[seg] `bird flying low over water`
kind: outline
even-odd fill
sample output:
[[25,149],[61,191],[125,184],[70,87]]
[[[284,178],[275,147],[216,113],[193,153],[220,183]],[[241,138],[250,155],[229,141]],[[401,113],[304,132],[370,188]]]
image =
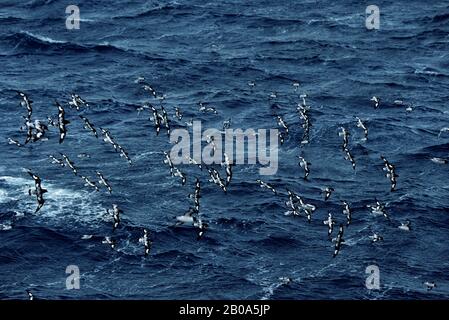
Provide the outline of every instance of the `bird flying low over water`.
[[364,136],[365,140],[368,139],[368,130],[365,123],[358,117],[356,117],[357,123],[357,127],[360,128],[364,131]]
[[144,228],[143,231],[143,235],[140,239],[139,237],[139,243],[143,244],[144,248],[144,255],[147,256],[148,256],[152,247],[152,242],[150,239],[150,234],[148,230]]
[[97,131],[91,122],[85,117],[81,115],[78,116],[84,121],[84,128],[92,132],[96,138],[98,138],[98,134]]
[[79,111],[81,107],[89,107],[89,104],[77,94],[72,93],[71,96],[71,101],[69,101],[69,106],[73,108],[74,107]]
[[95,189],[95,191],[99,192],[99,189],[95,182],[91,180],[87,177],[85,176],[81,176],[81,179],[85,182],[85,186],[87,187],[91,187]]
[[407,220],[399,226],[397,227],[401,230],[406,231],[410,231],[411,229],[411,221],[409,220]]
[[333,257],[335,258],[337,256],[341,249],[341,247],[345,240],[343,239],[344,229],[343,224],[340,224],[339,230],[337,236],[333,241],[335,241],[335,245]]
[[330,237],[333,231],[333,226],[335,225],[335,221],[333,219],[332,213],[330,212],[328,212],[328,218],[322,222],[327,226],[328,226],[328,237]]
[[107,180],[101,172],[97,171],[96,173],[99,179],[99,184],[105,186],[109,192],[110,193],[112,193],[112,188]]
[[203,236],[208,227],[208,224],[203,222],[199,210],[200,206],[199,202],[200,198],[200,194],[201,186],[200,181],[197,177],[195,184],[195,190],[193,194],[188,196],[194,198],[194,206],[192,207],[184,214],[176,217],[177,222],[175,226],[185,225],[194,227],[198,229],[197,240],[200,240]]
[[335,191],[334,188],[330,187],[327,187],[323,189],[322,190],[323,194],[324,192],[324,200],[326,201],[330,198],[331,194]]
[[109,209],[106,209],[108,215],[112,215],[113,219],[113,232],[118,227],[121,221],[121,219],[120,217],[123,212],[122,210],[118,208],[117,204],[113,204],[112,211],[109,211]]
[[20,96],[22,100],[19,104],[27,109],[27,114],[26,118],[31,121],[32,114],[33,110],[32,104],[33,102],[28,96],[26,93],[20,91],[16,91],[19,96]]
[[38,176],[34,174],[29,170],[27,170],[27,172],[33,179],[35,183],[35,187],[34,190],[29,189],[31,190],[28,191],[29,195],[35,195],[36,197],[37,203],[38,205],[35,211],[36,214],[43,206],[45,202],[45,200],[43,197],[44,193],[48,192],[46,189],[42,188],[42,182],[39,176]]
[[209,182],[212,182],[221,188],[226,194],[227,190],[226,180],[221,178],[221,177],[218,171],[214,168],[207,168],[208,172],[210,176]]
[[8,144],[12,145],[16,145],[18,147],[22,147],[23,145],[18,142],[18,141],[11,138],[8,138]]
[[347,226],[351,223],[352,219],[352,209],[350,207],[348,202],[347,201],[343,201],[343,214],[346,216],[347,220]]
[[72,171],[76,176],[78,173],[78,171],[74,164],[67,155],[66,155],[62,153],[59,154],[63,157],[63,158],[66,164]]
[[59,159],[53,156],[54,155],[50,155],[48,156],[53,164],[56,164],[62,167],[66,167],[64,166],[66,165],[63,159]]
[[110,249],[115,249],[116,245],[116,240],[115,240],[108,236],[106,236],[102,242],[103,244],[107,244],[112,248]]
[[60,134],[59,135],[59,143],[61,144],[64,140],[66,136],[67,132],[67,130],[66,126],[71,122],[65,119],[65,111],[61,104],[58,103],[60,102],[55,101],[55,103],[58,109],[58,126]]
[[372,101],[373,101],[374,108],[377,109],[379,108],[380,104],[380,98],[379,98],[375,96],[374,96],[369,100]]
[[303,157],[299,156],[299,166],[304,169],[304,180],[308,180],[307,179],[310,174],[310,172],[309,165],[310,167],[311,163],[307,162]]
[[275,188],[271,185],[262,181],[263,180],[257,179],[256,182],[259,183],[259,184],[261,188],[265,188],[272,191],[272,192],[276,194],[277,193]]

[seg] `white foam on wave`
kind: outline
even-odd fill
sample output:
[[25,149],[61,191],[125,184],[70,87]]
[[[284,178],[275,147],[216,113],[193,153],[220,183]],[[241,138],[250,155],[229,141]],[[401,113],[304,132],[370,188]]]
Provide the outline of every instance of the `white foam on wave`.
[[28,31],[22,31],[20,32],[29,36],[39,40],[43,42],[58,44],[63,44],[68,42],[53,39],[49,37],[44,36],[35,34]]
[[[49,191],[44,194],[45,204],[36,215],[42,218],[58,221],[75,221],[85,223],[103,220],[107,219],[106,209],[97,202],[93,193],[86,190],[76,190],[62,187],[44,180],[41,186]],[[20,212],[33,213],[37,207],[35,196],[31,196],[27,193],[30,188],[34,188],[34,183],[28,179],[20,177],[5,176],[1,176],[0,180],[8,185],[6,196],[2,197],[2,193],[3,189],[0,189],[0,200],[5,199],[18,201],[16,210]]]
[[10,200],[10,198],[8,192],[6,190],[0,189],[0,203],[4,203]]
[[4,176],[0,176],[0,181],[2,181],[10,185],[14,186],[18,186],[30,183],[30,181],[31,180],[20,177]]
[[10,222],[8,223],[0,224],[0,231],[4,231],[11,230],[12,228],[12,226]]

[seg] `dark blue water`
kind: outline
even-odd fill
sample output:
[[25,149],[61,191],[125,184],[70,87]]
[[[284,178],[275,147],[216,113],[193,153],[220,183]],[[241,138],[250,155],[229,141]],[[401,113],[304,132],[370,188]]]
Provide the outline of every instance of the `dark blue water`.
[[[365,2],[356,1],[150,1],[76,1],[82,12],[80,30],[65,29],[65,8],[75,1],[55,0],[0,1],[0,299],[27,299],[26,289],[43,299],[449,299],[449,177],[447,165],[430,162],[433,157],[449,158],[449,133],[439,130],[449,126],[449,1],[377,1],[381,14],[380,30],[370,31],[365,28]],[[201,120],[204,128],[221,128],[223,120],[231,118],[233,128],[277,128],[274,113],[283,115],[291,131],[279,154],[279,170],[275,176],[260,177],[257,165],[236,165],[227,196],[195,166],[179,166],[187,175],[187,185],[181,186],[179,178],[171,177],[162,152],[172,148],[164,132],[157,137],[147,112],[139,113],[135,110],[145,102],[157,103],[134,81],[141,75],[167,98],[163,103],[172,118],[177,104],[185,114],[179,126],[190,119]],[[51,128],[48,141],[31,143],[21,148],[8,144],[7,137],[23,141],[26,133],[19,130],[26,112],[14,90],[24,90],[34,102],[34,120],[57,115],[54,99],[66,104],[72,91],[89,100],[91,107],[81,112],[66,107],[69,124],[67,139],[59,146],[57,128]],[[188,210],[196,176],[202,181],[201,211],[210,228],[199,242],[192,228],[173,228],[174,218]],[[318,207],[311,221],[285,216],[287,199],[260,188],[255,181],[260,178],[280,189],[290,188]],[[109,178],[114,193],[93,192],[68,170],[49,163],[48,154],[68,153],[83,174],[93,178],[97,169]],[[337,257],[332,259],[333,247],[322,222],[330,209],[339,223],[345,221],[340,201],[349,200],[354,210],[352,223],[345,231],[346,243]],[[128,151],[134,163],[131,167],[110,147],[83,129],[77,114],[85,115],[98,127],[107,127],[118,142]],[[310,144],[301,147],[302,127],[296,109],[300,93],[307,93],[312,123]],[[26,193],[33,182],[22,168],[30,168],[42,177],[47,202],[39,213],[34,214],[35,200]],[[114,233],[118,249],[112,250],[100,240],[112,233],[112,221],[104,212],[115,202],[123,209],[122,224]],[[343,156],[338,128],[344,124],[351,133],[349,144],[358,165],[355,172]],[[382,170],[381,153],[396,166],[399,175],[397,192],[390,192],[390,185]],[[365,286],[365,267],[374,264],[380,268],[380,289],[369,291]],[[69,265],[80,266],[81,290],[67,290],[65,268]],[[365,207],[376,199],[386,202],[391,221],[374,215]],[[150,256],[144,257],[139,238],[144,227],[151,230],[154,243]],[[304,181],[297,161],[300,154],[312,163],[310,181]],[[199,113],[197,103],[202,100],[216,107],[219,115]],[[355,126],[355,115],[367,121],[369,141],[362,141],[363,132]],[[331,184],[336,191],[325,204],[319,189]],[[392,103],[399,98],[415,106],[411,114]],[[267,96],[275,90],[279,109],[273,110]],[[413,224],[410,233],[396,228],[408,218]],[[374,95],[382,98],[382,106],[376,111],[369,100]],[[385,241],[373,244],[369,238],[375,232],[381,234]],[[438,287],[427,292],[424,281],[435,281]],[[282,285],[278,277],[292,277],[291,285]],[[294,92],[293,82],[301,82],[299,92]],[[247,87],[248,80],[257,82],[254,89]],[[91,158],[79,158],[79,153],[89,153]]]

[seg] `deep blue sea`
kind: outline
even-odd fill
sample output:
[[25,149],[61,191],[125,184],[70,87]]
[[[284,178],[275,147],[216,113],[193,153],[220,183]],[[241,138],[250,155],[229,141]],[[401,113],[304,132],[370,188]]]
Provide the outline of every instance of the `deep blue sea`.
[[[27,289],[38,299],[449,299],[449,164],[432,163],[431,158],[449,158],[449,132],[439,130],[449,126],[449,1],[348,1],[251,1],[23,0],[0,0],[0,299],[28,299]],[[137,112],[144,103],[161,104],[143,89],[137,78],[142,77],[159,93],[165,95],[164,104],[174,127],[183,128],[189,120],[200,120],[204,128],[222,128],[223,121],[231,118],[231,128],[278,128],[275,115],[281,115],[289,126],[289,134],[279,151],[279,170],[274,176],[259,176],[259,164],[236,165],[227,195],[209,180],[208,172],[193,165],[178,166],[188,177],[183,187],[179,178],[171,176],[163,154],[172,147],[163,128],[157,137],[148,111]],[[57,116],[55,100],[64,105],[69,126],[66,139],[59,145],[58,128],[50,127],[47,141],[31,142],[21,148],[7,143],[9,137],[24,143],[26,132],[20,130],[26,112],[15,90],[25,91],[33,101],[33,120]],[[175,217],[188,211],[196,177],[201,181],[201,215],[210,227],[199,241],[194,228],[174,227]],[[305,217],[285,216],[287,197],[259,187],[259,178],[285,193],[287,187],[317,207],[310,224]],[[68,169],[50,163],[48,155],[67,154],[77,166],[80,174],[94,179],[97,169],[108,178],[114,192],[93,191]],[[348,200],[353,210],[352,222],[345,230],[345,241],[339,254],[333,259],[334,244],[328,239],[324,220],[330,210],[338,224],[346,222],[341,201]],[[96,127],[108,128],[115,139],[128,151],[134,164],[129,165],[112,147],[85,130],[78,115],[86,116]],[[309,144],[301,145],[303,130],[296,108],[302,94],[307,94],[311,123]],[[25,167],[39,175],[47,191],[43,208],[35,214],[36,199],[27,192],[34,184]],[[341,150],[342,137],[337,134],[342,125],[350,131],[349,145],[358,166],[354,171]],[[380,8],[380,30],[370,30],[365,27],[365,8],[372,3]],[[66,6],[80,6],[80,30],[66,30]],[[365,285],[367,266],[376,264],[380,271],[380,290],[369,290]],[[397,167],[397,191],[391,192],[380,154]],[[80,267],[80,289],[66,289],[67,265]],[[366,206],[377,200],[386,203],[390,220],[372,214]],[[120,226],[112,232],[112,219],[105,211],[116,203],[123,211]],[[150,255],[145,257],[139,239],[144,228],[150,230],[153,243]],[[73,91],[89,102],[89,106],[79,111],[66,105]],[[305,182],[297,157],[302,156],[311,163],[310,178]],[[356,126],[355,116],[366,122],[370,137],[364,142],[362,130]],[[217,114],[199,112],[199,101],[216,108]],[[329,185],[336,190],[326,203],[320,190]],[[115,251],[101,241],[110,235],[118,242]],[[414,106],[411,112],[393,102],[397,99]],[[407,219],[411,221],[411,231],[397,229]],[[371,96],[381,97],[380,108],[374,109]],[[374,243],[368,237],[379,233],[385,240]],[[174,117],[176,105],[183,111],[181,122]],[[436,282],[437,288],[427,291],[425,281]],[[291,284],[282,283],[282,276],[292,278]]]

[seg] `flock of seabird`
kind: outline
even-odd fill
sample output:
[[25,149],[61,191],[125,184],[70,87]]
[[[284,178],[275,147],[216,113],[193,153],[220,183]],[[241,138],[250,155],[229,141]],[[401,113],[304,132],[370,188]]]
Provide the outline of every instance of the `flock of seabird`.
[[[59,134],[59,144],[63,143],[66,137],[70,123],[66,118],[65,107],[73,108],[79,111],[90,105],[77,94],[71,94],[70,99],[64,106],[55,100],[58,113],[57,118],[48,117],[46,122],[39,120],[32,120],[33,102],[26,93],[17,91],[21,100],[20,104],[26,108],[25,126],[20,129],[26,130],[26,137],[23,143],[8,137],[9,143],[21,147],[34,142],[47,140],[46,133],[50,127],[56,127]],[[151,120],[157,136],[163,129],[170,136],[170,120],[167,112],[163,105],[166,95],[159,95],[156,91],[142,76],[136,82],[142,85],[142,89],[159,103],[159,109],[149,102],[136,109],[139,113],[145,110],[149,111]],[[258,179],[255,183],[279,196],[285,196],[289,199],[285,203],[288,209],[285,215],[296,217],[304,216],[310,224],[313,215],[317,208],[303,197],[289,189],[285,193],[279,191],[271,184]],[[200,211],[201,185],[200,177],[196,177],[194,192],[188,196],[193,199],[193,204],[186,213],[175,217],[177,226],[184,225],[194,227],[197,231],[197,238],[201,239],[208,227],[204,220]],[[53,155],[48,155],[51,163],[63,168],[69,168],[74,175],[80,177],[86,186],[98,192],[103,187],[112,194],[112,187],[101,171],[95,171],[96,179],[84,175],[80,175],[75,163],[65,154],[59,152],[59,156]],[[342,211],[347,223],[340,223],[336,236],[332,238],[334,227],[336,223],[332,212],[328,211],[328,218],[322,222],[328,229],[327,233],[328,237],[334,244],[333,257],[338,255],[344,244],[344,231],[351,224],[353,211],[347,201],[342,201]],[[189,163],[197,166],[201,171],[205,168],[210,178],[208,181],[216,185],[226,194],[232,179],[233,165],[232,161],[225,153],[222,165],[225,170],[221,174],[216,168],[197,162],[191,158],[186,159]],[[104,128],[97,129],[87,117],[79,115],[85,129],[98,139],[101,135],[104,142],[111,145],[117,153],[131,165],[132,161],[128,153],[113,137],[110,131]],[[310,138],[309,134],[311,126],[310,107],[306,102],[307,95],[301,94],[297,109],[302,125],[303,133],[300,145],[310,144]],[[44,194],[49,191],[43,188],[41,178],[36,174],[27,168],[27,172],[34,181],[34,189],[29,189],[29,194],[35,196],[37,201],[36,214],[45,204]],[[350,134],[347,128],[341,127],[338,135],[342,137],[343,143],[341,147],[346,158],[356,170],[356,163],[349,146],[349,138]],[[391,192],[396,190],[398,176],[394,165],[381,155],[384,166],[385,176],[389,179],[391,186]],[[187,175],[174,165],[168,152],[164,152],[164,162],[168,165],[171,176],[180,178],[182,186],[186,184]],[[111,209],[106,209],[108,216],[112,217],[113,233],[120,225],[123,211],[114,203]],[[139,244],[143,245],[143,252],[145,256],[149,255],[152,247],[151,232],[144,227],[142,236],[139,240]],[[277,122],[280,128],[279,139],[282,146],[289,133],[289,128],[282,116],[276,115]],[[366,206],[375,214],[379,214],[390,220],[385,205],[376,199],[376,204]],[[303,171],[303,180],[308,180],[311,172],[310,168],[311,164],[304,157],[299,156],[299,166]],[[198,102],[198,112],[217,114],[217,109],[203,102]],[[368,138],[368,129],[366,123],[356,116],[356,126],[363,130],[365,142]],[[326,202],[336,190],[330,186],[326,186],[321,189]],[[115,250],[117,243],[111,235],[106,237],[101,241]],[[181,109],[176,105],[173,120],[182,120],[183,116]],[[411,223],[408,219],[397,228],[406,231],[411,231]],[[381,242],[384,238],[376,233],[368,238],[373,242]],[[380,108],[380,98],[374,96],[371,100],[376,109]],[[223,122],[223,131],[231,126],[231,118]],[[434,163],[447,163],[446,159],[432,158]],[[436,286],[434,282],[425,282],[429,291]],[[277,99],[277,92],[269,95],[269,100]],[[256,86],[255,82],[249,82],[248,85],[252,91]],[[299,88],[299,83],[295,82],[293,86],[296,93]],[[208,137],[208,143],[213,146],[214,142],[212,137]],[[443,128],[440,133],[449,132],[449,128]],[[191,127],[193,119],[184,123]],[[29,299],[33,299],[32,293],[28,291]],[[413,110],[410,104],[405,111]]]
[[[256,180],[260,187],[269,190],[275,194],[281,196],[287,196],[289,200],[285,202],[289,210],[284,215],[295,216],[305,216],[309,224],[316,207],[312,204],[308,203],[299,195],[290,190],[286,189],[286,194],[277,190],[274,186],[267,182],[260,180]],[[331,211],[328,214],[328,218],[322,222],[328,227],[328,236],[335,243],[333,257],[338,255],[344,243],[343,235],[346,228],[351,224],[353,211],[348,201],[344,200],[342,203],[342,212],[346,219],[346,224],[341,223],[336,237],[331,238],[335,223],[334,217]],[[306,102],[307,95],[303,94],[299,96],[301,100],[297,107],[300,120],[302,120],[303,136],[301,142],[302,145],[310,143],[309,132],[311,125],[310,113],[311,107]],[[341,148],[344,153],[344,159],[350,162],[354,171],[356,168],[356,162],[354,157],[350,150],[349,142],[350,132],[346,127],[340,127],[338,134],[343,139]],[[396,167],[382,155],[379,156],[384,165],[385,176],[389,179],[391,192],[395,192],[397,185],[397,179],[399,176],[396,172]],[[376,199],[376,204],[367,206],[373,214],[381,215],[391,221],[386,209],[386,205]],[[282,130],[279,134],[280,143],[283,144],[290,130],[281,115],[276,115],[277,121]],[[310,169],[311,163],[306,160],[303,156],[299,156],[299,167],[304,171],[303,180],[308,180],[311,171]],[[364,137],[362,141],[368,141],[368,128],[366,123],[358,117],[355,117],[356,123],[356,127],[362,129]],[[328,201],[335,189],[329,185],[321,189],[324,195],[324,200]],[[407,220],[398,226],[399,230],[407,231],[411,231],[411,222]],[[411,104],[407,104],[402,101],[397,100],[393,103],[396,105],[406,106],[406,112],[410,112],[414,109]],[[374,109],[379,109],[381,104],[381,98],[374,96],[369,100],[373,102]],[[375,233],[375,234],[369,237],[373,242],[383,241],[383,237]],[[449,163],[446,159],[436,158],[432,158],[431,161],[441,164]],[[274,92],[269,95],[269,100],[277,99],[277,93]],[[298,83],[293,84],[295,92],[299,89]],[[449,133],[449,128],[443,128],[440,133],[448,131]],[[256,83],[252,82],[248,84],[253,87]]]
[[[302,197],[290,190],[286,189],[286,194],[276,189],[276,187],[269,183],[261,180],[256,180],[260,187],[268,190],[279,196],[287,196],[289,200],[285,202],[288,210],[284,215],[295,216],[305,216],[309,224],[316,208],[313,204],[307,203]],[[322,223],[328,227],[328,236],[334,244],[333,258],[338,255],[345,241],[343,237],[345,229],[351,224],[353,212],[348,201],[344,200],[342,203],[342,212],[346,219],[346,224],[340,223],[336,237],[332,238],[335,222],[332,212],[328,211],[328,218]],[[306,102],[307,95],[303,94],[300,97],[301,101],[298,105],[297,110],[302,121],[303,135],[302,139],[299,143],[302,145],[310,143],[309,134],[311,123],[310,113],[311,107]],[[356,170],[356,161],[350,149],[349,140],[350,135],[349,130],[345,127],[340,127],[338,134],[343,140],[341,148],[344,153],[344,159],[349,161],[353,169]],[[388,161],[384,155],[380,155],[380,158],[383,162],[383,170],[390,183],[390,191],[395,192],[397,185],[398,176],[395,165]],[[387,204],[382,203],[376,199],[375,204],[366,206],[375,215],[381,215],[391,222],[391,220],[386,208]],[[285,138],[289,134],[289,129],[281,115],[276,115],[278,124],[281,129],[279,134],[280,144],[284,144]],[[299,156],[299,167],[304,171],[303,180],[308,180],[311,171],[310,170],[311,163],[306,160],[303,156]],[[365,121],[358,117],[355,117],[356,123],[356,127],[362,129],[364,138],[361,141],[368,141],[368,127]],[[335,189],[329,185],[321,189],[324,195],[324,200],[328,201]],[[400,100],[395,100],[394,105],[401,106],[405,106],[405,110],[408,114],[414,110],[413,106]],[[411,221],[407,220],[396,227],[403,231],[411,231]],[[370,99],[375,109],[381,108],[381,98],[374,96]],[[379,242],[384,239],[381,235],[375,233],[368,237],[373,243]],[[445,164],[449,163],[448,159],[438,158],[430,158],[431,161],[438,164]],[[432,290],[436,286],[434,282],[426,282],[424,283],[428,290]],[[277,92],[269,94],[269,100],[277,99]],[[295,82],[293,85],[295,93],[299,89],[299,84]],[[449,132],[449,127],[440,130],[439,137],[442,133]],[[252,82],[248,84],[253,88],[256,84]]]

